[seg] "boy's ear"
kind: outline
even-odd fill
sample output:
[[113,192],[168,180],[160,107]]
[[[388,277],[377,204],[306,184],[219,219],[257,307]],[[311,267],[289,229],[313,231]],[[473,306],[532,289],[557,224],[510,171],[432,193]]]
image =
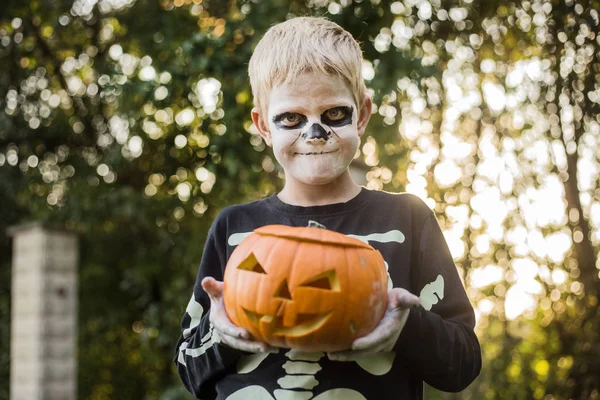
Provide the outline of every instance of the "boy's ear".
[[268,146],[272,146],[271,134],[268,128],[268,125],[259,108],[255,106],[251,111],[252,120],[254,124],[258,130],[261,136],[265,141]]
[[359,137],[363,135],[366,129],[368,123],[370,119],[372,111],[372,101],[370,97],[366,96],[364,100],[363,104],[359,111],[358,116],[357,127],[358,135]]

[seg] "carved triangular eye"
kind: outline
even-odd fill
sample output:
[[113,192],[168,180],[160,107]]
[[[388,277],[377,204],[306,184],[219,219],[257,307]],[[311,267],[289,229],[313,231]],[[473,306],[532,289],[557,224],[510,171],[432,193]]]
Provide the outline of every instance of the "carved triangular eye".
[[322,289],[331,290],[331,285],[329,279],[325,277],[323,277],[316,280],[302,285],[303,286],[318,288]]
[[254,272],[262,274],[266,274],[266,272],[262,267],[252,252],[250,255],[243,261],[239,264],[237,268],[240,269]]
[[340,291],[340,286],[336,271],[335,270],[331,270],[316,276],[308,280],[299,286],[318,288],[319,289],[336,291]]
[[291,300],[291,294],[288,287],[287,280],[284,280],[277,291],[275,295],[275,297],[286,300]]

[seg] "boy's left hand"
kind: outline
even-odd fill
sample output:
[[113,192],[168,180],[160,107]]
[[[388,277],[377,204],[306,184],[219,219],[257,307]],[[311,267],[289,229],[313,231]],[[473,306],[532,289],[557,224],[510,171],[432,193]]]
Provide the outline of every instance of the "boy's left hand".
[[380,352],[386,352],[392,350],[406,322],[411,308],[419,305],[419,298],[406,290],[401,288],[394,288],[388,292],[388,302],[386,312],[381,320],[371,333],[357,339],[352,343],[351,350],[338,352],[328,353],[328,358],[335,361],[350,361],[360,356],[368,355]]

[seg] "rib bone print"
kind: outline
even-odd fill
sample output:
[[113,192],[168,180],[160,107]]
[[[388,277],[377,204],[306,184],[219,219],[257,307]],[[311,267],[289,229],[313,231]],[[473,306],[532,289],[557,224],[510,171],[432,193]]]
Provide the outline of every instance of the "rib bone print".
[[[318,361],[326,355],[321,352],[301,352],[293,349],[285,352],[286,361],[283,365],[286,374],[277,381],[279,388],[274,391],[274,397],[263,387],[256,385],[246,387],[230,395],[226,400],[249,400],[253,399],[262,400],[333,400],[337,399],[352,400],[365,400],[364,396],[355,390],[346,388],[338,388],[329,390],[314,397],[312,391],[319,383],[315,376],[322,368]],[[248,373],[256,369],[270,353],[259,353],[253,355],[242,357],[237,365],[237,373]]]

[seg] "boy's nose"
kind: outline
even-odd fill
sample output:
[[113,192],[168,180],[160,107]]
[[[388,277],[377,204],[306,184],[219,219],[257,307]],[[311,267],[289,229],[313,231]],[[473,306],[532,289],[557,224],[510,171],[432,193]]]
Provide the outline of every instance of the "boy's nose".
[[327,141],[329,136],[328,132],[318,123],[314,123],[313,125],[308,128],[308,130],[303,133],[302,136],[303,139],[312,141],[319,140]]

